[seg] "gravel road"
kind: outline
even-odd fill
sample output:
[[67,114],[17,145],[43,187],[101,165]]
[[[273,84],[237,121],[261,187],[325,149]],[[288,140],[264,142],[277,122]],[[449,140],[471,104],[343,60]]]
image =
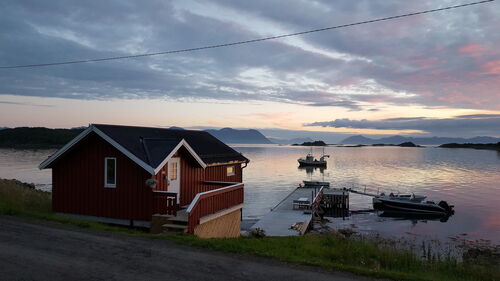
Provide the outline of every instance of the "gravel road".
[[6,216],[0,216],[0,280],[121,280],[218,280],[248,280],[257,281],[262,280],[285,281],[302,280],[334,280],[339,281],[374,280],[345,273],[324,271],[313,267],[300,266],[263,258],[211,252],[176,244],[170,241],[158,240],[80,228],[52,223]]

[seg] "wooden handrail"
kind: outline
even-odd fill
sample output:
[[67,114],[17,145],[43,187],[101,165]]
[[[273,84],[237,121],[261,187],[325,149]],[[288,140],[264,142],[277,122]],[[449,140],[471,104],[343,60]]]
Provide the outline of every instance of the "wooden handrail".
[[320,202],[321,202],[324,190],[324,187],[321,187],[321,188],[317,194],[316,195],[312,203],[311,204],[311,210],[314,211],[319,207]]
[[243,203],[244,198],[243,189],[243,183],[237,183],[228,186],[204,192],[198,193],[189,206],[186,211],[188,214],[188,232],[193,233],[195,227],[199,224],[200,218]]

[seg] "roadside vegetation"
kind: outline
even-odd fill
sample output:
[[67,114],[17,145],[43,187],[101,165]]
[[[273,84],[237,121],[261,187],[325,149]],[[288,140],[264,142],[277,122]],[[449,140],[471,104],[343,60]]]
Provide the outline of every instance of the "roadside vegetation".
[[215,251],[254,255],[273,258],[288,262],[317,266],[331,270],[347,271],[368,276],[387,278],[395,280],[437,280],[441,281],[478,280],[492,281],[499,280],[500,272],[499,257],[494,254],[486,259],[481,259],[476,256],[466,257],[460,262],[452,256],[430,256],[423,258],[415,256],[412,252],[399,249],[382,247],[375,241],[367,239],[355,240],[347,238],[339,234],[308,235],[299,237],[248,237],[221,239],[202,239],[189,235],[171,235],[167,234],[153,235],[140,230],[114,226],[57,216],[51,212],[51,193],[35,190],[30,186],[17,181],[0,179],[0,214],[21,216],[74,225],[81,227],[116,232],[129,235],[140,236],[155,239],[166,239],[193,246]]

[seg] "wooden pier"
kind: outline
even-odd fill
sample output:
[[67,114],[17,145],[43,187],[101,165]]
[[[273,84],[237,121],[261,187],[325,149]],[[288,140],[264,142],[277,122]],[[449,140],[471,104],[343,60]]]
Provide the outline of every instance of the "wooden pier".
[[314,195],[314,189],[298,187],[294,190],[273,208],[272,208],[270,212],[260,219],[251,229],[256,229],[258,228],[264,230],[267,236],[298,236],[304,234],[311,223],[313,214],[310,208],[311,204],[315,198],[311,196]]
[[348,210],[349,202],[349,192],[343,189],[330,189],[322,187],[312,188],[305,188],[299,187],[294,190],[277,205],[267,214],[251,227],[251,229],[259,229],[264,230],[267,236],[296,236],[303,235],[309,227],[312,221],[314,213],[321,209],[337,209]]
[[349,209],[349,191],[345,189],[336,188],[332,188],[324,191],[322,203],[322,207],[328,209]]

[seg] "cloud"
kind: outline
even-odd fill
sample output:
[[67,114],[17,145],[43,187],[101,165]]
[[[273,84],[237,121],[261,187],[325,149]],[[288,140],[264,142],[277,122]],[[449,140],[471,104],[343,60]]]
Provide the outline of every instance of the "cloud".
[[418,130],[429,134],[443,136],[463,136],[466,134],[471,136],[482,135],[489,135],[496,136],[500,135],[500,114],[476,114],[474,115],[462,115],[451,118],[433,118],[421,117],[399,118],[393,118],[377,120],[352,120],[347,118],[330,121],[315,122],[304,125],[307,126],[315,126],[339,128],[364,129],[389,130]]
[[[378,104],[440,106],[483,109],[500,109],[498,69],[498,46],[500,42],[496,23],[498,2],[432,14],[336,30],[286,39],[188,53],[109,62],[28,69],[0,70],[0,94],[81,99],[95,99],[160,98],[180,100],[209,100],[213,102],[270,101],[315,106],[343,107],[352,110],[372,110]],[[290,3],[286,1],[239,1],[216,0],[203,2],[127,1],[112,2],[64,1],[9,1],[2,5],[3,14],[0,20],[0,65],[12,65],[128,55],[217,44],[348,23],[438,7],[435,1],[415,1],[409,4],[398,1],[307,1]]]
[[0,101],[0,104],[15,105],[25,105],[29,106],[46,107],[52,107],[52,105],[37,104],[33,103],[25,102],[18,102],[4,101]]

